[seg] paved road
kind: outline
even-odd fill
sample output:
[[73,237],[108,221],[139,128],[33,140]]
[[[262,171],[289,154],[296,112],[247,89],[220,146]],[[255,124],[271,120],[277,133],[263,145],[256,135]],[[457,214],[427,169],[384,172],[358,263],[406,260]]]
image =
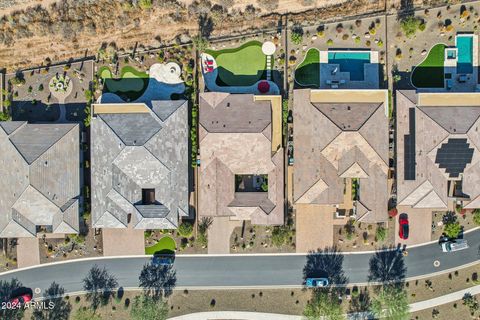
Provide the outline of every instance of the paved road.
[[[328,264],[332,256],[324,255],[273,255],[187,256],[176,256],[175,265],[177,280],[176,287],[249,287],[284,286],[301,286],[303,281],[303,270],[308,260]],[[15,277],[28,287],[45,289],[54,281],[63,286],[68,293],[82,291],[82,280],[93,264],[104,266],[117,277],[119,285],[126,288],[138,287],[139,282],[138,277],[143,266],[150,260],[146,257],[140,257],[126,258],[106,258],[45,265],[0,275],[0,280],[8,280]],[[410,278],[454,268],[479,261],[480,239],[480,229],[464,235],[470,245],[469,249],[453,253],[442,253],[437,243],[409,249],[409,255],[405,257],[406,277]],[[369,260],[373,257],[372,252],[362,254],[343,254],[343,269],[348,279],[348,283],[367,283],[369,271]],[[439,267],[434,266],[435,259],[441,263]],[[314,267],[310,272],[312,274],[317,272]],[[335,270],[325,270],[330,273]]]

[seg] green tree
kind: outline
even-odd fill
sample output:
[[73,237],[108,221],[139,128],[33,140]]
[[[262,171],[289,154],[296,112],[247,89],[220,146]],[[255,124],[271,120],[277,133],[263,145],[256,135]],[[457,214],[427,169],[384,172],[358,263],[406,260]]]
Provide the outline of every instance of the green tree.
[[95,314],[93,310],[88,309],[85,307],[83,307],[78,310],[73,317],[73,320],[102,320],[101,316],[97,314]]
[[112,296],[113,290],[119,285],[116,279],[113,275],[109,274],[105,267],[101,268],[96,265],[94,265],[89,271],[87,275],[83,280],[83,287],[86,292],[86,299],[91,302],[91,305],[94,311],[100,306],[106,305],[110,300]]
[[154,298],[146,295],[142,295],[140,296],[136,296],[133,302],[132,307],[130,314],[132,320],[148,320],[152,319],[159,320],[163,320],[167,319],[168,311],[167,304],[163,300]]
[[197,51],[202,52],[206,50],[209,45],[209,44],[208,40],[200,35],[196,35],[198,36],[193,37],[192,41]]
[[476,225],[480,225],[480,209],[475,209],[473,212],[473,221]]
[[382,288],[379,293],[377,297],[374,298],[371,304],[370,310],[376,317],[381,318],[386,318],[390,320],[405,320],[409,319],[409,305],[406,291],[402,288],[392,285],[387,285]]
[[311,320],[315,320],[324,318],[330,320],[336,320],[345,319],[341,305],[339,300],[336,295],[324,290],[320,290],[318,291],[314,291],[312,297],[305,307],[304,312],[304,316]]
[[450,221],[452,222],[447,222],[444,226],[444,231],[446,235],[450,238],[454,238],[458,237],[458,236],[462,230],[462,227],[459,222],[455,221]]
[[410,37],[414,36],[416,32],[419,28],[422,23],[422,20],[413,16],[409,16],[401,20],[400,24],[403,31],[406,36],[410,38]]

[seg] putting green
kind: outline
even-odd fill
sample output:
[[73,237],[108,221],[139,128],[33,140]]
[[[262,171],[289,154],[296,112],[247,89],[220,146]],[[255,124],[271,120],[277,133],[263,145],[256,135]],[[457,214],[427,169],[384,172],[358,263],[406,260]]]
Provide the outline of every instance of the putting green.
[[303,61],[297,67],[295,71],[295,81],[301,86],[307,87],[309,86],[320,87],[320,52],[315,48],[310,48],[307,52]]
[[206,52],[213,56],[216,59],[218,74],[217,84],[227,86],[249,86],[254,84],[263,78],[266,68],[266,57],[262,51],[262,43],[258,41],[251,41],[237,48],[231,49],[226,49],[217,51],[207,50]]
[[176,249],[176,245],[175,240],[168,236],[164,236],[166,237],[161,238],[155,245],[148,247],[145,248],[145,254],[166,253],[174,253]]
[[99,76],[104,79],[105,87],[106,91],[126,96],[132,100],[137,99],[141,95],[148,85],[149,77],[147,73],[139,71],[134,68],[130,66],[126,66],[121,69],[119,79],[113,78],[112,72],[108,67],[104,66],[105,67],[100,68],[98,72]]
[[425,59],[413,70],[411,78],[412,83],[415,87],[420,88],[443,88],[445,84],[444,83],[444,70],[445,50],[446,46],[443,44],[438,44],[433,46]]

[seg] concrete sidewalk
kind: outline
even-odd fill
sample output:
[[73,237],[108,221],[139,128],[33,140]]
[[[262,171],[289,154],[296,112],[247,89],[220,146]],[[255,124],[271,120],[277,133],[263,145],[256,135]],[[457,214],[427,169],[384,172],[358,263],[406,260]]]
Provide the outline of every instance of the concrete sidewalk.
[[305,318],[299,316],[278,314],[270,313],[248,312],[224,311],[219,311],[217,312],[202,312],[190,314],[185,315],[172,318],[169,318],[169,320],[212,320],[216,319],[221,320],[229,319],[254,320],[301,320]]
[[454,292],[449,294],[438,297],[431,299],[422,301],[415,303],[410,304],[410,312],[414,312],[430,308],[449,303],[454,301],[461,300],[466,293],[470,293],[472,295],[476,295],[480,294],[480,285],[478,285],[473,287]]

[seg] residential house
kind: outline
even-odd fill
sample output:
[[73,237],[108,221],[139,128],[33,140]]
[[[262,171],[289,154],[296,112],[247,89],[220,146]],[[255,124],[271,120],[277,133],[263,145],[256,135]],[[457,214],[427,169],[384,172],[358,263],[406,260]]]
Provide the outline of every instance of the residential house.
[[188,105],[186,101],[177,100],[175,101],[152,101],[149,105],[141,103],[96,104],[92,105],[91,136],[91,151],[92,221],[95,228],[176,229],[179,223],[179,217],[189,217],[188,188]]
[[74,234],[79,232],[80,170],[80,159],[79,124],[31,124],[21,121],[0,122],[0,213],[0,238],[12,238],[35,237],[39,233]]

